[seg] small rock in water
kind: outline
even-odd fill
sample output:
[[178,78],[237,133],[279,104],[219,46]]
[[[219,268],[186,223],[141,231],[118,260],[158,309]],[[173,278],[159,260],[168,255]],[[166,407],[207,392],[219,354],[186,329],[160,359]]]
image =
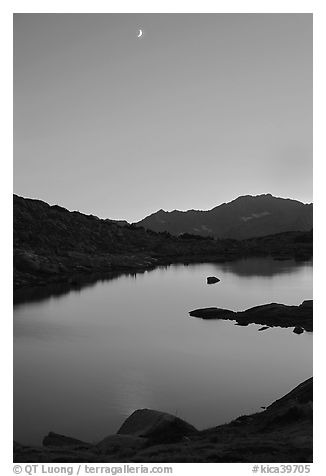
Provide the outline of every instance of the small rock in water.
[[305,330],[301,327],[298,326],[294,328],[293,331],[294,333],[298,334],[302,334],[304,331]]
[[220,281],[220,279],[214,276],[209,276],[211,277],[207,277],[207,284],[212,284],[216,283]]

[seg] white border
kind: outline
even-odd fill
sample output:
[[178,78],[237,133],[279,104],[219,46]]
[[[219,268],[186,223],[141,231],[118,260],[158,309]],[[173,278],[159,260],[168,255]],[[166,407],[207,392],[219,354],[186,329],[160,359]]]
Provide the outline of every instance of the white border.
[[[12,176],[12,12],[118,12],[141,13],[156,12],[175,13],[180,12],[205,13],[314,13],[314,204],[314,253],[315,257],[314,274],[314,303],[315,313],[314,356],[315,405],[314,432],[314,461],[312,474],[321,474],[325,468],[324,446],[325,430],[325,400],[322,351],[325,346],[325,319],[320,298],[325,259],[325,237],[323,224],[325,220],[324,201],[326,174],[324,174],[326,124],[323,118],[326,109],[325,96],[326,81],[325,68],[326,42],[326,29],[325,2],[320,1],[262,0],[248,1],[234,0],[216,1],[201,0],[197,2],[192,1],[168,0],[116,1],[102,0],[85,1],[79,0],[45,0],[1,2],[0,30],[1,34],[1,91],[2,95],[1,122],[1,129],[5,144],[3,148],[1,168],[0,207],[0,215],[2,224],[0,236],[2,257],[1,282],[2,309],[1,316],[2,327],[1,364],[2,387],[1,396],[2,421],[1,441],[0,445],[2,457],[0,468],[7,468],[1,474],[12,474],[12,193],[13,189]],[[174,464],[174,474],[197,474],[202,472],[206,474],[247,474],[251,473],[252,465],[230,464],[180,465]]]

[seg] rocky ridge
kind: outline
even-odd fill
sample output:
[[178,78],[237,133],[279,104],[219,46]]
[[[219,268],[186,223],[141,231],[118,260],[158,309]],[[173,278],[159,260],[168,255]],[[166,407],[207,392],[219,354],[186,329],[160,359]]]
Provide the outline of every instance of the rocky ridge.
[[182,211],[176,210],[169,212],[162,209],[146,217],[136,224],[157,232],[166,231],[174,235],[186,233],[223,239],[230,238],[239,240],[291,231],[309,231],[313,225],[313,205],[300,202],[296,200],[275,197],[270,194],[263,194],[255,196],[246,195],[208,210],[192,210]]

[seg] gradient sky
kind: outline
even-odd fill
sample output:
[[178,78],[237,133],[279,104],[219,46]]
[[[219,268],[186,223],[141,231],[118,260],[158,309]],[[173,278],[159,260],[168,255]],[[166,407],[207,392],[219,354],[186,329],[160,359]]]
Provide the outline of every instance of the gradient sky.
[[[14,14],[14,193],[102,217],[136,221],[159,209],[208,209],[241,195],[266,193],[312,202],[312,14],[33,14]],[[138,28],[142,28],[144,35],[137,39]]]

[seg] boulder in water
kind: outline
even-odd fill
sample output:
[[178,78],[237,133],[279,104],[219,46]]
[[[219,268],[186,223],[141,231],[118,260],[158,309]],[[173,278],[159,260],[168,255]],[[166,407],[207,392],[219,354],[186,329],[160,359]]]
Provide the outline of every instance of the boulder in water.
[[220,281],[220,279],[214,276],[209,276],[211,277],[207,277],[207,284],[214,284]]

